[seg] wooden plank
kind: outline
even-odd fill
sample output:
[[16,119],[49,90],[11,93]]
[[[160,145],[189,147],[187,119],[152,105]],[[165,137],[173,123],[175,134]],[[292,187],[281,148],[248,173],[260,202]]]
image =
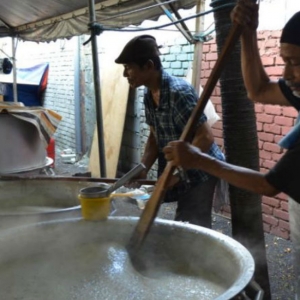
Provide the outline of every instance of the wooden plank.
[[[122,138],[126,112],[129,90],[129,85],[127,81],[123,76],[123,65],[113,64],[111,66],[107,66],[104,70],[100,72],[101,86],[101,95],[103,119],[104,141],[105,148],[106,166],[107,177],[112,178],[116,177],[117,166],[118,162]],[[95,127],[89,163],[89,170],[92,174],[93,177],[100,177],[100,170],[98,150],[98,139],[97,128]]]

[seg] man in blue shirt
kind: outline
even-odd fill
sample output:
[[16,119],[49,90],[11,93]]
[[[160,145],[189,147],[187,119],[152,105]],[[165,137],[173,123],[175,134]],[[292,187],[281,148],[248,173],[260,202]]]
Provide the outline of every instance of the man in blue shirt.
[[[148,172],[158,158],[158,176],[161,175],[166,165],[166,161],[164,157],[163,148],[172,140],[179,139],[188,120],[198,100],[198,97],[193,87],[183,79],[171,76],[163,70],[160,58],[160,53],[155,38],[149,35],[142,35],[134,38],[127,43],[120,55],[114,62],[124,65],[124,71],[123,75],[127,78],[131,88],[136,88],[143,85],[146,87],[144,98],[146,122],[150,127],[150,132],[141,161],[146,167],[146,171],[142,175],[145,179]],[[214,192],[217,181],[216,177],[210,175],[200,170],[188,170],[184,180],[178,180],[177,176],[173,176],[170,188],[166,194],[164,201],[166,202],[177,201],[177,207],[175,220],[180,221],[185,221],[206,227],[211,229],[211,214]],[[223,160],[223,155],[219,147],[215,144],[213,136],[205,115],[203,114],[198,121],[198,125],[193,142],[193,144],[209,155],[218,159]]]
[[[289,211],[291,234],[295,250],[294,255],[295,259],[294,264],[296,279],[296,299],[300,299],[300,173],[300,123],[298,118],[296,125],[278,144],[287,150],[280,160],[265,174],[256,171],[219,161],[203,153],[198,149],[186,143],[177,141],[169,144],[164,150],[166,159],[184,168],[198,168],[225,180],[231,184],[258,194],[270,196],[283,192],[289,196]],[[249,99],[265,104],[270,104],[295,107],[299,114],[300,108],[300,12],[296,13],[284,26],[280,40],[280,55],[285,63],[285,67],[282,78],[277,81],[272,81],[265,71],[261,60],[257,44],[258,6],[250,0],[240,0],[232,12],[232,21],[245,27],[241,36],[242,54],[242,72]]]

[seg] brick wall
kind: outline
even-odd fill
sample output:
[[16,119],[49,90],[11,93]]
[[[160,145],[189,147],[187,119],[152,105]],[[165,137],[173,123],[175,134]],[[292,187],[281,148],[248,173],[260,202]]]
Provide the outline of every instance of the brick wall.
[[[255,104],[255,108],[257,120],[257,129],[259,141],[260,170],[264,173],[274,166],[283,154],[283,150],[276,144],[292,127],[298,114],[294,108],[268,105]],[[287,196],[281,193],[274,198],[263,196],[262,201],[264,228],[265,231],[287,239],[289,238],[289,221]],[[283,69],[284,65],[282,60],[279,56],[279,38],[282,31],[261,31],[258,35],[258,43],[263,63],[268,74],[273,79],[277,79],[282,76]],[[204,45],[203,54],[203,61],[202,84],[205,84],[210,73],[211,68],[215,62],[217,56],[215,40],[212,40]],[[220,92],[220,87],[217,86],[211,98],[219,115],[222,116]],[[213,127],[213,132],[217,142],[221,147],[223,146],[222,129],[222,122],[217,122]],[[228,214],[229,209],[225,209],[223,214]]]

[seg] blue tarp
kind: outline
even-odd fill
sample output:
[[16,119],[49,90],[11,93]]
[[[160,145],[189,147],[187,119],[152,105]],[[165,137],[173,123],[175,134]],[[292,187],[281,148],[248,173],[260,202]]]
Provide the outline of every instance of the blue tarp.
[[[43,93],[46,88],[47,84],[49,68],[49,62],[40,64],[24,68],[17,68],[17,80],[18,102],[23,102],[25,106],[42,106],[42,97]],[[14,101],[13,96],[13,84],[11,79],[6,79],[4,85],[5,85],[4,100],[10,102]]]

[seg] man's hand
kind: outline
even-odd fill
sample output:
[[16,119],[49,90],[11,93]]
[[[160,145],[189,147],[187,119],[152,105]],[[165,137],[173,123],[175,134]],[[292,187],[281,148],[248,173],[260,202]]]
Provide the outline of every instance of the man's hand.
[[181,167],[184,169],[196,169],[197,167],[198,162],[199,158],[201,155],[201,150],[198,148],[186,142],[182,141],[175,141],[168,143],[168,145],[163,149],[165,156],[166,160],[170,161],[175,165],[173,166]]
[[231,18],[232,22],[240,25],[244,27],[249,30],[256,30],[258,26],[258,11],[259,5],[257,4],[252,0],[239,0],[236,5],[233,9],[231,13]]

